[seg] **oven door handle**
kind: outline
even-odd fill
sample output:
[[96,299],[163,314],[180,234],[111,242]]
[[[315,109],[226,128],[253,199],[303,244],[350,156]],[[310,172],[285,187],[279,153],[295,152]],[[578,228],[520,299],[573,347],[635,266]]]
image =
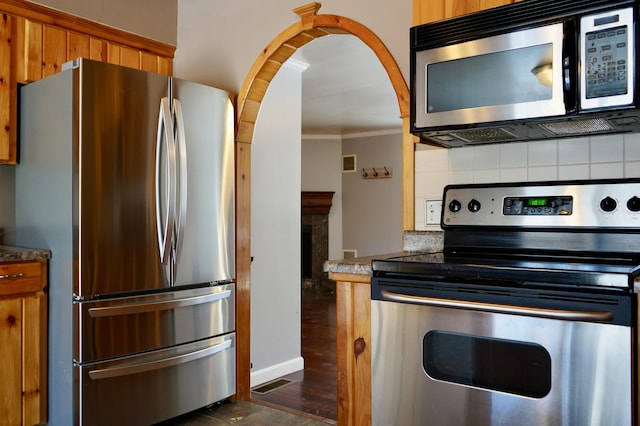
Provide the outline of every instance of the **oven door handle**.
[[381,292],[383,300],[396,302],[438,307],[473,310],[477,311],[508,314],[537,317],[560,320],[599,322],[611,322],[614,317],[613,312],[607,311],[578,311],[515,306],[480,302],[433,298],[400,294],[385,290]]

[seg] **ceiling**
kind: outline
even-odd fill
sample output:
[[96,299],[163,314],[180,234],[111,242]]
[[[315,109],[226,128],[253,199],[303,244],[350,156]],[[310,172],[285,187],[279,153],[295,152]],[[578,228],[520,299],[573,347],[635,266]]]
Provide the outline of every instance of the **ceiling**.
[[302,72],[302,135],[345,135],[357,133],[396,130],[401,129],[402,125],[397,97],[385,70],[371,49],[355,36],[333,34],[315,39],[298,50],[290,59],[309,66]]

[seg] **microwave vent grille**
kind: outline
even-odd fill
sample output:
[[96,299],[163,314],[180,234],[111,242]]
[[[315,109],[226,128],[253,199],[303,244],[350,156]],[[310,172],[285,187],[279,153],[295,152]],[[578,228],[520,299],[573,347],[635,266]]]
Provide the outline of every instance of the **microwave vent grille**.
[[519,137],[503,128],[484,128],[480,129],[473,129],[450,132],[450,135],[466,142],[471,143],[482,143],[505,142],[514,141],[520,139]]
[[606,119],[597,119],[574,120],[574,121],[539,124],[540,126],[557,136],[565,135],[571,135],[610,132],[615,129],[608,123]]

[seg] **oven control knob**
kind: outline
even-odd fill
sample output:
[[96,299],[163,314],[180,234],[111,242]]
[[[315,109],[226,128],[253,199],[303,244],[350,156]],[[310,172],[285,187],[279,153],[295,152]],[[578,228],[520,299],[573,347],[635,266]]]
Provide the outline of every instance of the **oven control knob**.
[[615,210],[617,206],[617,201],[610,197],[606,197],[600,201],[600,207],[603,211],[607,212],[611,212]]
[[474,199],[472,199],[468,204],[468,209],[472,212],[474,213],[480,210],[481,206],[480,202]]
[[630,211],[635,212],[639,212],[640,210],[640,198],[637,196],[633,196],[633,197],[629,199],[627,203],[627,207]]
[[455,199],[450,202],[448,207],[450,212],[451,212],[455,213],[460,211],[462,207],[461,203],[457,200]]

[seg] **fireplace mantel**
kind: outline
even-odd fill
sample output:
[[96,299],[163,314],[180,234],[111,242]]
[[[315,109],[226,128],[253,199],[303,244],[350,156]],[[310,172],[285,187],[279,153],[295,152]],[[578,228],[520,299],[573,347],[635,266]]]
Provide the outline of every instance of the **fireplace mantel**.
[[302,213],[305,214],[328,214],[332,205],[332,199],[334,192],[332,191],[301,191]]

